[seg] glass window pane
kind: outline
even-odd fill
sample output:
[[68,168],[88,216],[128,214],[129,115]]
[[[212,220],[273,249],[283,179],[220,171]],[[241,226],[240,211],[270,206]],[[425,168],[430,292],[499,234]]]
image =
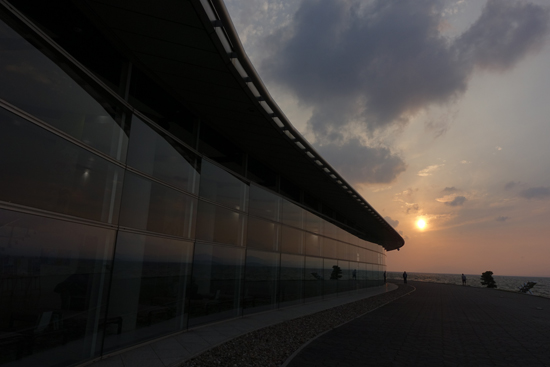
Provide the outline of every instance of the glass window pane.
[[364,288],[368,287],[367,278],[367,264],[365,263],[360,263],[362,262],[358,263],[358,270],[357,275],[358,281],[358,285],[360,288]]
[[304,210],[300,207],[286,200],[283,200],[282,209],[282,222],[287,225],[293,226],[297,228],[303,228],[303,224]]
[[199,175],[197,171],[194,167],[195,161],[195,157],[185,148],[169,137],[162,135],[146,124],[138,118],[134,116],[132,120],[132,124],[128,156],[128,164],[132,167],[182,190],[196,194],[198,193]]
[[[66,62],[57,63],[51,60],[30,43],[0,20],[0,98],[46,122],[94,148],[118,160],[125,161],[128,138],[122,127],[122,106],[113,100],[106,100],[106,92],[95,92],[91,84],[79,79],[75,72],[65,70],[58,65],[67,66]],[[81,86],[86,85],[86,90]]]
[[281,254],[280,281],[280,299],[281,307],[301,303],[303,298],[303,294],[304,266],[304,256]]
[[210,322],[238,316],[240,311],[241,283],[244,258],[244,249],[235,247],[210,245],[197,243],[195,247],[191,288],[191,296],[189,314],[189,327]]
[[309,299],[318,299],[322,297],[323,291],[323,259],[315,257],[306,257],[306,260],[304,276],[304,298]]
[[259,187],[255,185],[250,185],[249,204],[249,214],[260,216],[274,221],[279,221],[279,209],[281,201],[280,197]]
[[105,317],[107,294],[115,235],[115,231],[4,210],[0,210],[0,271],[2,283],[2,295],[0,299],[0,332],[2,339],[0,346],[0,363],[8,363],[20,359],[12,364],[19,366],[64,366],[76,364],[99,355],[101,342],[99,327],[114,322]]
[[338,261],[335,259],[327,259],[325,258],[323,262],[324,266],[323,271],[323,280],[324,278],[323,287],[323,294],[325,298],[335,296],[338,290],[338,284],[342,277],[342,270],[338,264]]
[[337,246],[338,242],[334,240],[324,237],[319,238],[322,242],[322,256],[324,257],[337,258],[338,256],[338,250],[339,250]]
[[353,274],[353,269],[350,269],[350,265],[349,261],[338,260],[338,265],[342,271],[341,275],[342,275],[338,282],[338,293],[347,292],[352,290],[352,282],[354,281]]
[[199,201],[197,220],[196,238],[202,240],[235,245],[239,246],[243,246],[244,235],[246,232],[246,220],[245,215],[202,201]]
[[0,107],[0,122],[2,129],[0,136],[0,170],[2,177],[0,181],[0,200],[109,223],[116,223],[120,202],[120,193],[122,186],[123,169],[15,115]]
[[304,249],[303,248],[303,240],[304,232],[300,230],[290,227],[284,226],[280,226],[282,227],[281,234],[281,251],[283,252],[299,254],[303,254]]
[[347,260],[349,260],[350,254],[350,246],[349,244],[341,243],[343,242],[334,241],[336,248],[337,246],[338,256],[337,254],[338,259]]
[[253,217],[248,217],[248,223],[247,246],[272,251],[278,251],[279,229],[279,224]]
[[321,231],[321,227],[322,225],[321,218],[311,212],[305,211],[305,229],[311,232],[318,233],[322,232]]
[[164,233],[176,236],[181,236],[187,238],[194,238],[194,226],[196,202],[197,200],[187,195],[133,173],[127,171],[124,187],[120,221],[120,226],[130,227],[155,232]]
[[278,253],[258,251],[248,249],[246,255],[245,284],[243,300],[243,308],[245,314],[263,311],[276,308],[276,302],[279,260],[280,255]]
[[319,236],[316,235],[308,232],[304,232],[305,242],[305,253],[308,255],[317,256],[321,256],[321,246]]
[[188,289],[191,256],[193,244],[188,242],[129,233],[120,232],[117,241],[108,310],[108,319],[113,320],[113,324],[106,326],[105,333],[104,351],[107,351],[133,345],[139,342],[165,334],[175,332],[186,327],[187,310],[184,310]]
[[207,161],[203,160],[201,166],[200,196],[211,201],[230,208],[242,211],[247,211],[248,185],[226,171],[218,167]]

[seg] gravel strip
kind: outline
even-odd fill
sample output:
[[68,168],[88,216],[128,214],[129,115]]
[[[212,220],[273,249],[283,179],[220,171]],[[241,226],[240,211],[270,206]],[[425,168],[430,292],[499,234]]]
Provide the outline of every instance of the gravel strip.
[[322,333],[354,319],[402,296],[412,291],[413,287],[399,283],[397,290],[371,297],[291,320],[254,331],[231,340],[207,351],[194,358],[183,363],[180,367],[208,367],[212,366],[255,367],[279,367],[300,347],[313,338]]

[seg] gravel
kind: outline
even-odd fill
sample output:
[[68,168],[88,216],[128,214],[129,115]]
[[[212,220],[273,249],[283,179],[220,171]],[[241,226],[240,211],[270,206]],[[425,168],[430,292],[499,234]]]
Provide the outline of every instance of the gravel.
[[337,327],[398,298],[412,291],[413,287],[407,285],[399,284],[398,289],[393,291],[350,303],[267,327],[243,335],[211,349],[183,363],[180,367],[208,367],[212,366],[237,367],[280,367],[297,350],[303,345],[320,334]]

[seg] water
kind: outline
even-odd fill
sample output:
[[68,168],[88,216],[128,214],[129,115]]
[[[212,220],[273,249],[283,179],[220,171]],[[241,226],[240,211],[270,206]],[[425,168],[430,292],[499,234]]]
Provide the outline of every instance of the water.
[[[528,281],[538,282],[530,291],[535,295],[550,298],[550,278],[546,277],[534,277],[512,276],[503,276],[493,275],[498,289],[513,291],[519,291],[518,288]],[[448,274],[426,273],[418,273],[408,272],[408,280],[462,285],[461,274]],[[481,274],[465,274],[467,278],[467,285],[477,287],[483,287],[480,282]],[[403,281],[402,272],[388,272],[387,280],[396,280]]]

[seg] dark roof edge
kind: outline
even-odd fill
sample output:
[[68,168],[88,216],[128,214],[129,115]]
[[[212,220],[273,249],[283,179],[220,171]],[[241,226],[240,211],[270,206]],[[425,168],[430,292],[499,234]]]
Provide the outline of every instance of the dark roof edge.
[[[208,17],[212,23],[213,27],[222,29],[223,34],[228,42],[226,43],[221,40],[225,47],[237,70],[242,77],[246,78],[247,84],[252,83],[259,94],[258,97],[269,106],[272,111],[273,124],[277,129],[286,130],[296,138],[296,141],[305,147],[304,154],[308,151],[315,157],[310,157],[313,161],[317,160],[322,163],[319,168],[322,173],[337,176],[334,180],[336,185],[339,180],[342,186],[347,187],[341,189],[348,191],[351,196],[355,195],[357,197],[358,205],[362,206],[367,212],[375,218],[385,227],[388,232],[389,238],[384,238],[380,244],[388,251],[398,249],[404,245],[404,240],[397,232],[352,186],[345,181],[335,169],[321,156],[292,124],[270,94],[247,55],[242,44],[223,0],[199,0]],[[284,127],[274,121],[277,117]],[[327,173],[323,168],[327,168],[330,172]],[[220,36],[220,32],[216,33]],[[241,72],[244,71],[245,75]]]

